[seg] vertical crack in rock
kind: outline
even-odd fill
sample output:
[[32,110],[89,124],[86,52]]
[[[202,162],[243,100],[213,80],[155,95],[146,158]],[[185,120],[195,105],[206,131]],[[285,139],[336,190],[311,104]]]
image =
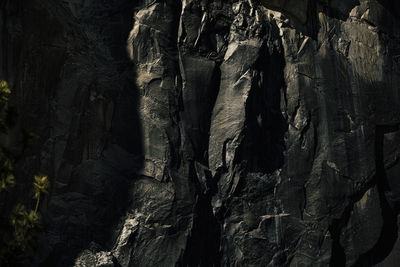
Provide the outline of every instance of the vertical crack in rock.
[[183,159],[188,160],[190,181],[195,188],[193,192],[195,199],[193,210],[193,222],[182,260],[179,264],[186,266],[219,266],[220,225],[214,216],[211,205],[211,197],[215,190],[208,166],[208,148],[212,109],[220,89],[221,75],[221,56],[224,51],[224,33],[226,26],[213,28],[218,22],[218,16],[214,12],[219,10],[212,10],[212,4],[199,1],[182,1],[182,7],[178,44],[180,68],[182,78],[181,113],[181,123],[182,149]]
[[[281,104],[281,91],[284,86],[283,73],[285,65],[282,53],[275,45],[272,40],[268,40],[260,49],[260,56],[253,68],[259,72],[254,79],[246,104],[246,126],[244,135],[245,137],[239,150],[238,159],[246,162],[246,168],[252,172],[272,173],[283,165],[283,152],[285,148],[284,135],[287,130],[287,121],[282,117]],[[274,35],[266,38],[274,39]]]
[[392,249],[398,237],[397,215],[398,211],[394,210],[389,203],[388,199],[386,198],[386,194],[390,189],[389,183],[387,178],[384,154],[384,138],[385,134],[393,133],[399,130],[399,125],[377,125],[376,128],[375,144],[376,168],[376,181],[379,194],[383,223],[379,238],[373,248],[361,256],[354,266],[358,267],[365,266],[372,266],[380,262],[388,256]]
[[350,206],[348,206],[340,219],[333,220],[333,221],[329,229],[332,239],[332,248],[331,257],[330,261],[329,266],[333,267],[338,266],[346,266],[346,257],[344,249],[340,243],[340,235],[343,229],[347,223],[350,217],[351,207],[352,209],[353,204]]
[[[350,224],[350,227],[359,227],[359,225],[353,225],[349,223],[355,210],[358,203],[362,203],[368,201],[368,198],[371,193],[373,194],[375,189],[377,195],[379,191],[376,186],[377,176],[374,176],[368,183],[364,185],[362,190],[350,197],[349,204],[345,207],[344,211],[339,219],[333,219],[329,229],[332,239],[332,249],[330,262],[329,266],[353,266],[356,259],[348,259],[346,256],[345,249],[343,243],[344,234],[350,234],[346,233],[348,225]],[[349,265],[349,261],[350,260],[354,263]],[[382,225],[378,225],[378,227],[382,227]],[[380,202],[376,204],[380,204]]]
[[[385,169],[385,162],[383,149],[384,145],[384,135],[389,133],[398,131],[398,126],[383,126],[377,125],[375,133],[375,155],[376,173],[372,179],[365,185],[363,189],[351,197],[351,202],[345,209],[340,219],[334,219],[329,229],[332,237],[332,250],[330,266],[352,266],[356,267],[367,266],[372,266],[382,261],[391,251],[397,239],[398,228],[397,227],[397,212],[390,205],[386,197],[387,190],[390,190]],[[360,255],[358,259],[352,259],[346,258],[345,251],[341,243],[346,226],[351,219],[352,214],[355,210],[356,203],[362,203],[368,201],[367,193],[373,189],[374,187],[378,195],[378,199],[380,214],[376,214],[382,216],[382,222],[379,226],[379,236],[375,237],[375,242],[371,249]],[[354,263],[349,265],[349,262]],[[365,245],[361,243],[360,245]]]
[[220,266],[220,223],[214,215],[212,211],[211,200],[213,192],[212,189],[212,180],[211,173],[204,166],[194,165],[191,170],[192,170],[191,176],[198,178],[200,180],[194,182],[196,186],[196,200],[193,211],[194,215],[193,225],[182,262],[180,264],[183,266]]

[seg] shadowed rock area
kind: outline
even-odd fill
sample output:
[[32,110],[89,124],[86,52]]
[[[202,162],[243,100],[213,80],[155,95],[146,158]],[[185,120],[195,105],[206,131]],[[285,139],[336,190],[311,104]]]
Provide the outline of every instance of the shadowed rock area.
[[7,80],[13,92],[12,99],[19,112],[15,132],[24,128],[36,136],[19,160],[16,174],[22,178],[43,172],[51,178],[51,192],[41,209],[43,225],[38,255],[26,266],[320,266],[393,267],[400,261],[397,216],[400,209],[400,5],[395,0],[312,0],[308,1],[242,0],[115,0],[111,1],[77,0],[54,1],[42,0],[0,0],[0,80]]

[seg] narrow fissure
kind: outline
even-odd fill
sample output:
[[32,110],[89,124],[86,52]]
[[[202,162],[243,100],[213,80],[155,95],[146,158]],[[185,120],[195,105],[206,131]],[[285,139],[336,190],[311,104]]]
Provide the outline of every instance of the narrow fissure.
[[372,249],[361,256],[354,266],[357,267],[367,267],[375,265],[385,259],[389,254],[393,248],[398,236],[397,217],[396,211],[393,210],[386,199],[385,193],[390,189],[389,186],[384,163],[384,153],[383,149],[384,145],[384,135],[388,133],[398,131],[398,126],[383,125],[381,126],[376,126],[375,145],[376,176],[376,182],[378,189],[382,212],[383,223],[381,233],[379,239]]
[[389,189],[385,171],[383,147],[384,134],[395,131],[395,129],[391,126],[376,126],[375,141],[375,154],[376,174],[360,191],[351,197],[350,202],[343,213],[341,218],[333,221],[329,229],[333,241],[332,244],[332,251],[330,265],[332,267],[341,266],[345,266],[346,262],[346,258],[344,249],[340,243],[340,235],[343,229],[349,221],[351,213],[355,203],[358,202],[369,189],[376,185],[378,190],[381,206],[383,222],[381,233],[379,239],[372,249],[360,256],[356,263],[352,266],[357,267],[371,267],[384,259],[390,252],[397,239],[397,216],[396,212],[392,210],[385,196],[385,192]]
[[[206,178],[206,182],[205,186],[207,190],[203,191],[195,170],[194,163],[191,161],[189,174],[195,188],[196,202],[194,206],[194,219],[192,233],[188,241],[187,246],[182,261],[182,266],[220,266],[220,223],[214,215],[211,203],[212,196],[216,193],[216,180],[212,178],[211,172],[205,173]],[[196,160],[208,167],[208,155],[209,131],[211,124],[212,111],[219,91],[221,74],[220,67],[221,62],[217,62],[212,77],[212,83],[209,89],[209,94],[211,98],[206,116],[208,120],[205,125],[205,129],[209,129],[204,133],[207,137],[201,144],[201,148],[199,153],[194,156]]]
[[[222,61],[216,61],[212,75],[210,84],[205,93],[208,97],[206,105],[204,108],[205,112],[200,123],[203,126],[201,130],[204,138],[197,140],[198,144],[197,148],[194,152],[194,161],[189,161],[189,181],[192,185],[194,191],[195,199],[193,210],[193,224],[189,238],[188,237],[186,248],[177,266],[211,266],[220,267],[220,231],[220,223],[214,215],[211,203],[212,196],[216,193],[216,182],[213,178],[210,171],[204,169],[206,180],[206,184],[200,184],[201,178],[197,175],[195,164],[196,161],[208,168],[208,151],[212,113],[220,88],[221,73],[220,66]],[[180,92],[181,108],[183,108],[182,90]],[[185,27],[182,27],[183,33],[186,36]],[[180,39],[184,39],[183,35]]]
[[[211,204],[211,199],[214,191],[209,189],[202,193],[201,186],[196,178],[196,173],[194,170],[194,164],[191,162],[190,176],[195,178],[193,180],[196,186],[196,203],[194,207],[194,218],[192,234],[188,241],[186,250],[182,258],[181,266],[209,266],[220,267],[220,255],[219,251],[220,241],[220,224],[215,216],[214,216]],[[206,173],[208,185],[212,180],[212,176],[210,172]]]
[[351,204],[347,206],[340,219],[335,219],[330,226],[329,229],[332,239],[332,246],[331,257],[329,266],[332,267],[345,266],[346,262],[346,257],[344,249],[340,243],[340,235],[342,230],[350,219],[351,210],[353,209],[354,203],[353,201]]
[[[240,153],[237,154],[238,162],[247,160],[247,168],[253,172],[271,173],[281,167],[283,163],[283,152],[285,148],[284,134],[288,129],[288,123],[282,114],[280,105],[282,96],[281,91],[284,86],[284,74],[285,62],[283,56],[279,50],[275,49],[270,54],[268,44],[264,44],[260,50],[264,53],[256,62],[254,68],[259,72],[258,77],[255,81],[249,94],[246,106],[246,128],[245,137],[241,146]],[[274,62],[273,66],[270,62]]]

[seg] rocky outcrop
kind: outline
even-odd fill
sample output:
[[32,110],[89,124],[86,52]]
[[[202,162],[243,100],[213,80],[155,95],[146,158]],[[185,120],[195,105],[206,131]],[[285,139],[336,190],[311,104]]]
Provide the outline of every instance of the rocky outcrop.
[[119,0],[101,3],[97,1],[70,1],[56,2],[36,0],[32,1],[3,1],[0,6],[1,79],[7,79],[14,92],[14,102],[21,111],[17,127],[33,131],[37,137],[21,159],[19,165],[20,177],[39,172],[47,173],[52,179],[53,191],[42,209],[44,226],[40,253],[33,265],[74,266],[373,266],[389,255],[397,239],[397,215],[399,211],[400,101],[399,95],[400,7],[396,1],[363,0],[357,1],[273,1],[233,0],[131,1]]

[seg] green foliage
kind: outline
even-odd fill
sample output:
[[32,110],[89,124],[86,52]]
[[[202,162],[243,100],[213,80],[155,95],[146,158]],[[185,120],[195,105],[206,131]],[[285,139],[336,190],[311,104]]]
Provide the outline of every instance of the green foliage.
[[8,85],[6,81],[0,81],[0,103],[2,103],[4,104],[8,102],[9,96],[11,94],[11,90],[8,87]]
[[15,178],[13,174],[11,173],[10,173],[6,175],[2,174],[1,176],[2,176],[0,183],[0,191],[7,190],[8,190],[13,187],[14,187],[15,183]]
[[48,176],[34,176],[34,179],[35,181],[33,185],[34,185],[34,197],[36,200],[35,212],[37,212],[39,206],[40,200],[40,196],[43,194],[47,194],[48,192],[49,183],[47,177]]
[[38,238],[37,236],[40,229],[40,216],[38,210],[41,196],[48,192],[49,183],[46,176],[35,176],[33,184],[34,198],[36,198],[36,202],[35,209],[28,209],[26,206],[19,203],[15,205],[13,209],[5,216],[3,215],[0,219],[0,231],[7,231],[2,240],[0,240],[1,244],[0,251],[0,266],[14,266],[22,258],[33,255],[38,245]]
[[41,194],[46,194],[48,193],[47,189],[48,190],[49,183],[47,177],[48,176],[34,176],[34,179],[35,181],[33,185],[34,185],[34,197],[35,199],[39,199]]
[[6,119],[8,112],[8,105],[9,95],[11,94],[11,90],[8,87],[8,86],[7,82],[3,81],[0,81],[0,131],[4,133],[8,132],[7,131],[7,127],[5,123],[8,120]]
[[[37,200],[32,203],[25,203],[25,205],[18,203],[16,188],[23,186],[17,180],[14,174],[15,157],[0,143],[0,266],[13,266],[20,265],[21,261],[33,255],[38,245],[38,233],[40,229],[40,216],[38,209],[43,195],[48,193],[49,183],[47,176],[34,176],[33,183],[33,198]],[[10,123],[10,109],[8,103],[9,96],[11,92],[6,81],[0,81],[0,135],[7,136]]]
[[35,242],[35,233],[38,228],[39,224],[39,217],[37,212],[33,210],[28,211],[25,206],[21,205],[22,204],[17,204],[17,205],[12,212],[11,217],[11,224],[14,229],[14,238],[10,240],[9,245],[14,249],[21,249],[22,251],[26,251],[30,249]]
[[4,162],[2,170],[0,174],[0,192],[9,190],[15,186],[15,178],[12,172],[13,171],[13,167],[12,163],[10,159],[6,159]]

